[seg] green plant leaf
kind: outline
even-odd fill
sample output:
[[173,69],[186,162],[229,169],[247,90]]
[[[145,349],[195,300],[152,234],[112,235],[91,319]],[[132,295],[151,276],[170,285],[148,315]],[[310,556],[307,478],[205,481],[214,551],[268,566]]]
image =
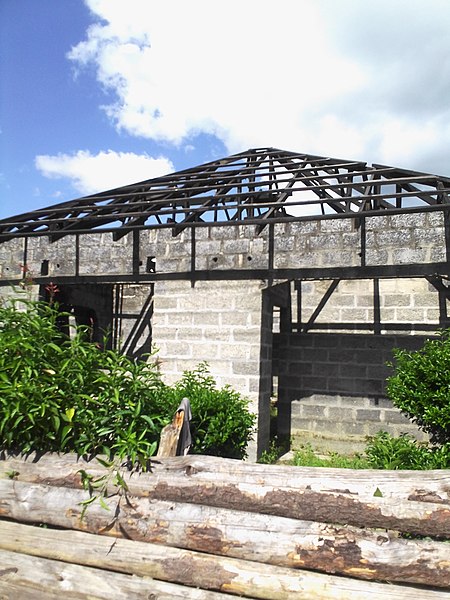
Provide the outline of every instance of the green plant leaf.
[[97,456],[96,459],[100,464],[106,468],[110,468],[114,465],[114,461],[108,461],[101,458]]
[[100,506],[105,510],[109,511],[111,510],[110,508],[106,503],[103,497],[100,497],[99,500]]

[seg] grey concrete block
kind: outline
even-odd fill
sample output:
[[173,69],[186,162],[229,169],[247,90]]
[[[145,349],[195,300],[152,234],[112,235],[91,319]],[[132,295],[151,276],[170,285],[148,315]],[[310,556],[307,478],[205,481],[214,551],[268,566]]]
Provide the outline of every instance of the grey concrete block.
[[386,398],[379,398],[375,399],[370,399],[369,401],[371,406],[377,407],[381,409],[391,409],[393,408],[392,401]]
[[306,431],[312,431],[314,425],[313,421],[309,419],[296,418],[292,420],[292,433],[296,432],[298,435],[298,432],[303,430]]
[[411,421],[403,414],[397,409],[383,409],[382,412],[383,421],[387,423],[393,424],[410,425]]
[[366,250],[366,264],[375,266],[378,265],[383,265],[392,264],[392,259],[391,259],[388,251],[384,249],[378,249],[372,246]]
[[329,382],[329,390],[331,391],[343,393],[358,393],[359,390],[361,390],[362,382],[364,380],[357,380],[353,378],[340,378]]
[[293,236],[280,236],[275,238],[274,244],[274,248],[276,253],[281,252],[285,253],[286,252],[290,252],[294,249],[296,240]]
[[234,239],[232,240],[225,240],[222,245],[222,252],[226,254],[241,254],[246,253],[247,255],[250,251],[250,240],[246,239]]
[[343,243],[342,235],[338,233],[328,233],[326,234],[319,234],[314,236],[310,238],[310,246],[311,250],[320,252],[326,249],[330,249],[335,251],[335,259],[339,259],[339,252],[336,251],[339,249],[344,250]]
[[310,418],[316,420],[324,420],[328,418],[326,411],[326,407],[322,406],[300,405],[300,409],[299,413],[301,418]]
[[232,373],[239,375],[252,375],[259,376],[260,370],[260,362],[245,360],[247,361],[238,360],[240,361],[232,361]]
[[387,425],[383,423],[372,421],[367,421],[363,423],[364,435],[367,436],[373,436],[377,435],[381,431],[388,431],[386,432],[392,435],[395,435],[395,431]]
[[389,216],[391,228],[392,227],[396,229],[401,230],[405,228],[416,228],[418,227],[425,228],[427,222],[426,217],[426,213],[417,213],[413,214],[402,214]]
[[340,374],[340,365],[332,363],[317,362],[312,364],[312,371],[313,375],[320,375],[324,376],[328,379],[338,378]]
[[346,422],[342,423],[342,428],[345,434],[353,435],[357,435],[361,436],[365,435],[364,424],[360,422],[355,421],[353,422]]
[[377,408],[368,408],[364,409],[356,409],[356,417],[358,421],[374,421],[381,422],[381,410]]
[[327,381],[326,377],[315,376],[303,376],[303,385],[305,389],[319,391],[323,391],[327,390]]
[[219,348],[217,344],[209,343],[210,344],[202,343],[190,343],[190,351],[191,358],[198,359],[199,362],[203,361],[207,362],[214,358],[218,358],[219,354]]
[[[360,379],[365,379],[367,375],[368,370],[367,366],[362,364],[360,365],[349,364],[341,365],[336,365],[332,365],[338,367],[338,373],[340,377]],[[328,373],[328,366],[323,369]]]
[[213,326],[218,327],[220,323],[220,312],[198,313],[193,313],[193,324],[200,327],[203,326]]
[[356,411],[349,407],[328,407],[328,416],[330,420],[330,425],[332,429],[334,426],[337,422],[345,422],[343,421],[351,422],[355,421],[356,415]]

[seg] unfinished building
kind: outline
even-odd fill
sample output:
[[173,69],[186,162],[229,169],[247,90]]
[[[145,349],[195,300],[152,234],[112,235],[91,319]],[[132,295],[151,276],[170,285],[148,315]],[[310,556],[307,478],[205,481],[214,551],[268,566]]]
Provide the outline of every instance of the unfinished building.
[[449,178],[375,164],[319,156],[259,147],[190,169],[0,220],[0,292],[4,297],[14,292],[11,286],[29,282],[35,297],[51,282],[58,284],[60,302],[70,307],[79,322],[93,322],[96,338],[109,331],[109,344],[138,359],[156,346],[164,375],[169,382],[205,360],[219,385],[228,384],[249,398],[259,419],[251,456],[258,456],[270,440],[270,401],[276,393],[278,407],[277,432],[298,441],[342,442],[356,449],[365,437],[382,429],[392,432],[411,431],[413,426],[389,404],[384,392],[393,347],[417,348],[437,330],[448,326],[449,228]]

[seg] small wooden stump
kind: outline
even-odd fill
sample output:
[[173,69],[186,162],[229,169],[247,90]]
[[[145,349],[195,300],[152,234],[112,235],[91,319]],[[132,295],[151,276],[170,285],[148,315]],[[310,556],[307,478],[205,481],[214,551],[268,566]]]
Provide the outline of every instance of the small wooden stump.
[[158,447],[157,457],[165,457],[176,456],[180,436],[184,420],[184,411],[179,409],[175,414],[171,423],[163,428],[161,432],[159,448]]

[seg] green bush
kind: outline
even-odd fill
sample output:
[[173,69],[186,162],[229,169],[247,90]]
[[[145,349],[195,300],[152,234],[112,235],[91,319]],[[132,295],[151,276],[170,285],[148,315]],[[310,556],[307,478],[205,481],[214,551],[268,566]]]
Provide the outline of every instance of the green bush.
[[115,351],[102,351],[88,341],[84,331],[79,328],[70,339],[58,330],[57,321],[61,314],[47,304],[26,301],[26,311],[18,309],[17,302],[0,307],[0,452],[19,453],[58,451],[73,452],[87,457],[101,454],[114,455],[143,463],[155,452],[162,427],[170,421],[182,397],[190,398],[193,415],[193,452],[243,458],[255,417],[248,413],[246,401],[230,388],[217,389],[204,364],[195,372],[186,372],[180,382],[171,388],[164,384],[154,362],[135,362]]
[[155,400],[161,394],[164,387],[156,367],[151,363],[136,363],[113,351],[102,351],[87,341],[83,331],[77,331],[71,339],[59,332],[57,325],[58,311],[43,303],[27,302],[25,311],[19,311],[14,303],[0,308],[0,449],[14,453],[21,452],[74,451],[80,455],[111,454],[130,457],[133,461],[140,457],[149,456],[154,452],[161,428],[168,418],[164,411],[155,411]]
[[381,431],[376,435],[369,438],[365,451],[369,463],[372,468],[396,470],[401,469],[425,469],[429,468],[430,458],[429,451],[427,447],[418,444],[416,440],[407,434],[402,434],[397,437],[391,436],[388,432]]
[[426,341],[422,349],[414,352],[398,349],[394,351],[395,360],[395,374],[387,379],[387,394],[394,404],[423,430],[428,433],[433,444],[443,444],[450,443],[450,330],[446,330],[436,339]]
[[438,447],[429,447],[425,444],[419,442],[410,435],[405,434],[395,437],[384,431],[380,431],[377,435],[369,438],[365,451],[369,464],[371,468],[397,470],[401,469],[408,470],[420,470],[446,468],[450,465],[450,445],[445,445]]
[[246,457],[246,448],[251,438],[256,417],[248,411],[248,401],[228,386],[221,389],[217,388],[214,380],[209,373],[207,363],[201,363],[194,371],[185,371],[180,381],[175,384],[171,390],[172,398],[171,406],[175,408],[184,396],[190,399],[192,412],[191,431],[193,440],[193,444],[190,452],[196,454],[205,454],[230,458],[242,459]]
[[265,464],[274,464],[278,462],[280,458],[288,452],[290,447],[290,440],[276,436],[270,441],[269,448],[263,452],[258,460],[258,463]]

